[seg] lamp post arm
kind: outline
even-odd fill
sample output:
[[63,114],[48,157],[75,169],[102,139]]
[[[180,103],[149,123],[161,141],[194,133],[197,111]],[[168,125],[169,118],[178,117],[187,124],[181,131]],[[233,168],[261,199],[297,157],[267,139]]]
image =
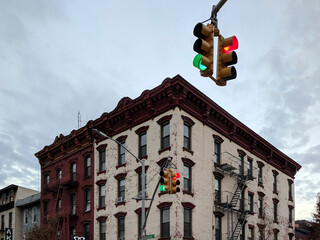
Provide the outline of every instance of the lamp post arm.
[[111,140],[115,142],[125,149],[126,151],[138,161],[141,163],[142,163],[142,160],[137,157],[129,150],[118,141],[110,137],[104,133],[94,128],[93,127],[92,131],[98,134]]

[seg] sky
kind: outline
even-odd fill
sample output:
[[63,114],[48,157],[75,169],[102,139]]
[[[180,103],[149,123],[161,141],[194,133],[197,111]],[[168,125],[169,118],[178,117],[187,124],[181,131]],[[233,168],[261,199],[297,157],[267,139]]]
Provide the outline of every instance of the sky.
[[160,85],[165,78],[180,75],[239,120],[297,162],[302,166],[295,179],[296,219],[312,219],[311,213],[315,210],[316,197],[320,189],[320,78],[319,44],[320,32],[320,0],[267,0],[228,0],[218,13],[218,26],[223,37],[236,35],[239,41],[237,70],[238,76],[221,88],[208,78],[201,77],[198,70],[191,65],[195,54],[193,44],[196,38],[193,34],[193,26],[210,18],[212,6],[219,1],[161,0],[121,0],[117,1],[101,0],[0,0],[0,188],[13,184],[40,190],[40,166],[34,154],[53,142],[56,136],[62,134],[67,135],[74,129],[78,129],[78,110],[81,114],[81,127],[88,121],[99,118],[103,113],[112,111],[120,99],[127,96],[133,99],[139,96],[143,91]]

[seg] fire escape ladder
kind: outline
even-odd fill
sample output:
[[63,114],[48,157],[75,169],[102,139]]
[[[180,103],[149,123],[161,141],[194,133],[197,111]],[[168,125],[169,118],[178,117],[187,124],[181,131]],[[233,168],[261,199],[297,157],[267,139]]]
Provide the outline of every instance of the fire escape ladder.
[[249,213],[247,212],[249,211],[242,211],[240,215],[237,222],[232,234],[231,239],[232,240],[237,240],[239,236],[244,224],[246,223],[246,219],[247,219]]
[[242,178],[238,181],[238,183],[235,193],[234,193],[230,202],[231,207],[234,208],[236,205],[239,199],[242,192],[246,185],[245,185],[247,178],[247,176],[246,176]]

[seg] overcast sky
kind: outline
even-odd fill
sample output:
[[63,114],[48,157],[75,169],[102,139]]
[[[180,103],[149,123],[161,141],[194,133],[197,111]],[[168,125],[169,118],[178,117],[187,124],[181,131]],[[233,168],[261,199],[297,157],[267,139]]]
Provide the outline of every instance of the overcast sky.
[[228,0],[218,14],[220,33],[226,37],[236,35],[239,41],[237,72],[237,80],[229,81],[226,87],[218,87],[208,78],[201,77],[197,69],[191,65],[194,56],[193,45],[196,38],[192,35],[194,26],[210,17],[212,5],[219,1],[199,0],[120,0],[116,1],[102,0],[0,0],[0,180],[0,188],[13,184],[40,190],[40,169],[38,161],[34,154],[53,142],[56,136],[61,133],[65,135],[78,128],[77,115],[79,109],[83,121],[96,119],[106,112],[113,110],[121,98],[127,96],[133,99],[139,96],[144,90],[156,87],[166,78],[179,74],[231,114],[303,166],[295,178],[296,219],[310,218],[316,201],[316,195],[320,190],[320,95],[320,63],[319,59],[320,47],[320,0]]

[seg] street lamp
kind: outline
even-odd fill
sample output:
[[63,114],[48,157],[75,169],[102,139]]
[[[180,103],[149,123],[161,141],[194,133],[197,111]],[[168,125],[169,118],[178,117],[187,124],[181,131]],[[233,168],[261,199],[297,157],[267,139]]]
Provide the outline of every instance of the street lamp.
[[137,157],[129,150],[125,147],[118,141],[110,137],[104,133],[94,128],[93,127],[92,131],[102,136],[115,142],[121,146],[122,147],[138,161],[142,164],[142,191],[141,196],[142,204],[141,227],[139,233],[139,239],[143,239],[145,228],[145,218],[146,220],[145,206],[146,194],[145,196],[146,191],[145,184],[145,175],[146,177],[145,168],[145,159],[140,159]]

